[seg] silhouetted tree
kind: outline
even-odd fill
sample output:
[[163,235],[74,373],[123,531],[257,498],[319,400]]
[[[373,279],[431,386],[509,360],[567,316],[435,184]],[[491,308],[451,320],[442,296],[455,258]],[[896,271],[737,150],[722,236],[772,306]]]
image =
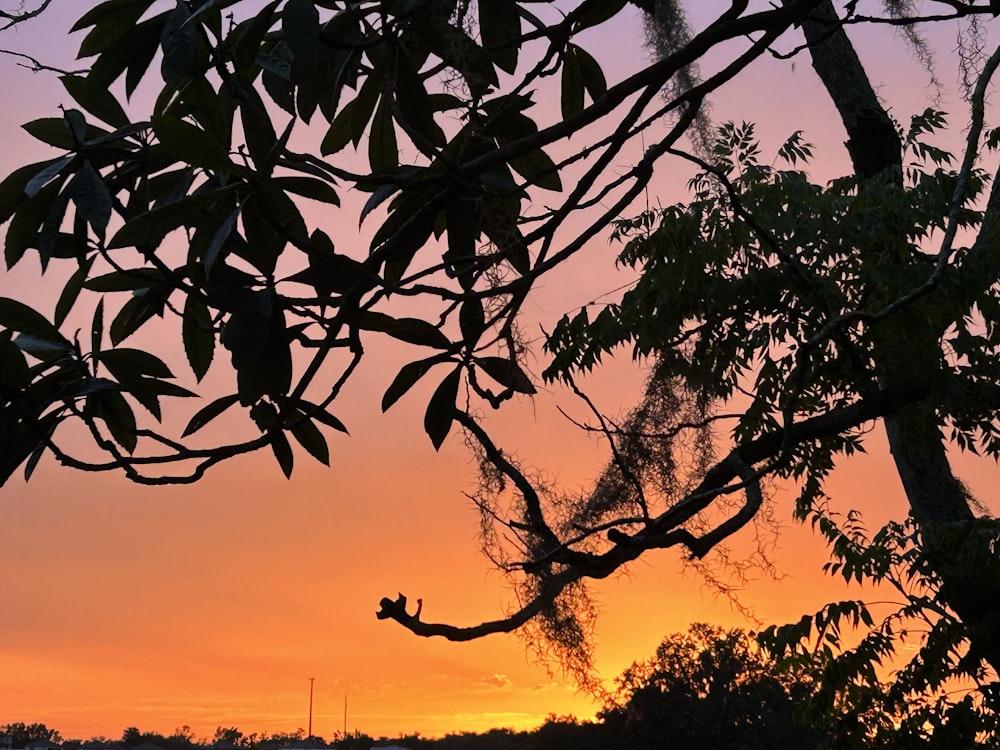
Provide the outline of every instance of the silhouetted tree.
[[306,738],[306,734],[304,728],[299,728],[293,731],[289,731],[269,733],[261,733],[258,742],[275,742],[283,744],[300,741]]
[[800,714],[804,703],[816,687],[813,676],[803,672],[789,673],[779,668],[775,661],[757,648],[755,640],[742,630],[728,630],[697,623],[685,634],[675,634],[663,640],[650,660],[635,663],[617,679],[617,690],[612,702],[598,714],[615,748],[677,747],[692,750],[720,748],[817,748],[825,733],[808,725]]
[[0,725],[0,732],[11,735],[12,741],[12,747],[16,750],[20,748],[24,748],[27,744],[38,741],[50,741],[56,743],[62,742],[62,738],[58,730],[48,728],[44,723],[34,723],[14,722],[8,724]]
[[239,745],[244,744],[245,736],[237,727],[225,727],[216,727],[212,740],[213,743],[226,743],[234,745]]
[[133,748],[146,743],[157,746],[161,748],[168,748],[170,745],[169,741],[163,735],[153,732],[141,732],[137,727],[131,726],[123,730],[122,741],[128,748]]
[[331,742],[331,746],[339,750],[369,750],[373,745],[376,740],[370,736],[357,730],[345,736],[339,736]]
[[190,750],[197,742],[194,733],[189,725],[183,725],[175,730],[174,733],[166,738],[166,747],[172,750]]

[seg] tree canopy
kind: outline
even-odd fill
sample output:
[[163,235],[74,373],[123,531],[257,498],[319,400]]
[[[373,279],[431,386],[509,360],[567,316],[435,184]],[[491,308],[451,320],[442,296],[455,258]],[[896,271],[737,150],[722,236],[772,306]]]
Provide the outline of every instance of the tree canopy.
[[756,647],[756,641],[746,632],[696,624],[686,633],[665,637],[652,658],[632,664],[617,680],[616,696],[600,714],[608,737],[615,737],[615,747],[650,748],[667,737],[671,745],[688,748],[710,748],[819,747],[825,732],[809,724],[804,706],[815,684],[814,676],[803,670],[785,670]]
[[[699,559],[761,514],[772,480],[799,481],[798,514],[826,523],[824,480],[838,463],[860,449],[874,422],[883,424],[914,520],[923,567],[933,575],[942,615],[957,623],[944,641],[964,655],[957,671],[989,682],[1000,668],[998,531],[950,468],[948,446],[997,457],[1000,194],[987,156],[1000,140],[985,114],[1000,51],[990,51],[985,27],[996,3],[792,0],[766,6],[734,1],[696,29],[673,0],[586,0],[568,5],[526,0],[273,0],[262,7],[237,0],[112,0],[88,9],[76,24],[88,70],[61,78],[76,107],[23,126],[61,155],[17,170],[0,183],[7,267],[36,255],[43,269],[72,268],[52,315],[12,299],[0,299],[0,481],[32,472],[43,455],[85,471],[117,471],[143,484],[193,483],[221,461],[256,451],[268,451],[290,476],[298,447],[328,464],[327,434],[348,431],[336,408],[372,340],[384,336],[415,347],[384,393],[380,408],[389,409],[421,379],[434,384],[422,425],[435,448],[460,430],[482,467],[477,493],[486,552],[515,581],[518,605],[504,617],[471,626],[424,622],[402,596],[383,599],[379,613],[421,635],[463,640],[521,628],[558,648],[565,662],[585,676],[588,661],[586,581],[608,577],[652,549],[680,546]],[[647,388],[634,412],[617,422],[594,410],[592,430],[607,441],[612,458],[589,492],[574,494],[550,486],[489,432],[488,412],[538,387],[523,366],[527,345],[517,322],[542,279],[590,247],[610,227],[625,246],[620,259],[639,279],[616,303],[566,316],[547,337],[545,381],[562,381],[587,400],[576,379],[625,345],[651,367]],[[812,154],[805,136],[792,133],[773,164],[762,161],[751,125],[708,126],[706,101],[767,55],[808,60],[842,121],[852,172],[827,184],[814,184],[800,167]],[[958,24],[966,111],[946,116],[932,107],[901,126],[880,100],[847,32],[862,25],[906,34],[920,59],[929,60],[920,24]],[[583,40],[629,7],[645,12],[655,56],[647,66],[612,81]],[[695,169],[691,200],[629,218],[659,165],[671,159]],[[215,361],[231,373],[229,390],[197,406],[174,434],[158,423],[196,395],[174,377],[184,367],[200,382]],[[202,437],[204,427],[229,410],[245,412],[247,430],[228,443]],[[954,156],[934,143],[936,131],[963,132],[965,147]],[[156,97],[137,119],[121,103],[149,87]],[[539,107],[536,92],[548,85],[558,91],[558,108]],[[186,361],[168,361],[166,341],[177,341]],[[69,323],[86,308],[86,336]],[[640,154],[624,171],[617,162],[631,148]],[[325,205],[322,215],[304,211],[305,200]],[[860,566],[858,576],[879,577],[881,568]]]

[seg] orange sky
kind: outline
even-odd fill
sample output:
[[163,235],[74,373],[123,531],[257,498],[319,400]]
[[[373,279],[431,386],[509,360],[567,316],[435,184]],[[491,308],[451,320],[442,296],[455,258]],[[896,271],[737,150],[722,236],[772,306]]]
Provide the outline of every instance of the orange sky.
[[[536,726],[548,713],[590,715],[596,708],[571,682],[537,664],[516,637],[497,636],[466,645],[421,639],[373,617],[379,598],[399,591],[424,599],[425,619],[469,624],[498,616],[509,601],[508,590],[476,548],[477,517],[461,493],[473,481],[473,467],[458,440],[450,439],[436,455],[420,426],[430,385],[416,389],[383,417],[377,402],[406,352],[388,349],[366,363],[337,413],[351,428],[352,437],[334,436],[331,470],[298,455],[294,479],[286,482],[269,456],[245,458],[216,470],[194,488],[138,488],[115,476],[84,475],[43,462],[29,486],[16,477],[0,491],[0,721],[42,721],[70,737],[119,736],[126,725],[167,734],[187,723],[202,737],[221,725],[252,731],[294,730],[307,724],[309,677],[316,677],[314,732],[328,737],[342,726],[345,691],[349,702],[348,726],[374,735]],[[623,575],[595,587],[602,612],[596,662],[608,680],[635,659],[647,658],[663,636],[696,621],[748,625],[691,572],[681,573],[677,551],[652,554]],[[847,170],[838,123],[806,63],[766,62],[716,99],[715,119],[757,120],[768,151],[799,127],[820,147],[813,175],[825,179]],[[517,404],[497,419],[498,431],[527,458],[567,484],[584,485],[603,459],[601,445],[570,428],[554,406],[577,408],[569,394],[557,390]],[[788,622],[846,592],[819,573],[826,555],[806,529],[791,526],[791,492],[778,490],[777,513],[786,527],[774,557],[787,577],[749,585],[741,596],[764,622]],[[0,173],[46,155],[15,127],[23,121],[56,113],[55,104],[69,103],[52,77],[31,74],[0,58],[0,87],[5,105]],[[870,448],[830,484],[839,508],[864,508],[872,525],[903,509],[898,483],[887,464],[883,440],[876,434]],[[904,120],[930,102],[925,76],[903,45],[883,31],[858,37],[895,114]],[[609,289],[605,265],[592,261],[548,283],[528,313],[545,322]],[[610,67],[609,79],[630,72],[642,55],[638,23],[627,18],[586,46]],[[58,55],[50,42],[84,4],[58,2],[46,19],[1,40],[13,47]],[[588,384],[600,404],[612,411],[629,407],[640,379],[628,362],[617,362]],[[0,294],[28,299],[51,311],[53,288],[38,283],[30,259],[0,279]],[[962,458],[961,468],[982,499],[997,469]],[[667,174],[652,202],[681,199]],[[590,257],[608,259],[610,250],[597,243]],[[945,70],[952,36],[941,36]]]

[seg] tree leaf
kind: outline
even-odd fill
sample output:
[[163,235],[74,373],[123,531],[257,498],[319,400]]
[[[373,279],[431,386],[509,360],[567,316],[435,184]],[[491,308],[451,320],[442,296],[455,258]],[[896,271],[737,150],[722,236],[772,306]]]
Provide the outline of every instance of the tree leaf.
[[517,363],[502,357],[476,357],[473,361],[492,378],[505,387],[517,392],[527,394],[533,394],[537,392],[530,380]]
[[[334,252],[331,245],[329,250],[322,249],[313,241],[308,251],[308,268],[287,278],[290,280],[311,285],[318,296],[329,296],[333,294],[346,294],[354,291],[363,293],[377,285],[372,275],[363,264],[345,255]],[[321,233],[318,229],[312,236],[313,240]]]
[[395,94],[401,119],[430,143],[437,146],[445,146],[446,138],[444,132],[434,120],[433,102],[411,59],[403,50],[399,50],[396,57],[395,82]]
[[13,391],[19,391],[27,388],[31,381],[31,376],[27,362],[22,351],[12,339],[11,330],[0,332],[0,386]]
[[152,378],[147,378],[142,380],[151,392],[161,395],[184,398],[196,398],[198,394],[173,382]]
[[349,435],[349,431],[342,421],[327,411],[312,403],[303,399],[297,399],[298,407],[312,419],[339,431]]
[[121,381],[146,376],[156,378],[170,378],[174,377],[168,366],[158,357],[145,351],[131,348],[119,347],[114,349],[103,352],[99,355],[99,361]]
[[475,267],[476,247],[480,232],[480,228],[472,207],[461,200],[453,200],[448,203],[445,213],[447,225],[448,243],[447,251],[443,259],[446,263],[446,274],[462,279],[468,276],[471,284],[474,279],[472,272]]
[[158,422],[162,420],[162,415],[158,390],[153,386],[163,381],[139,377],[128,379],[117,378],[123,392],[129,395],[149,412]]
[[517,67],[518,53],[520,46],[521,25],[517,0],[487,0],[479,3],[479,26],[483,44],[487,52],[501,69],[510,74],[514,73]]
[[321,202],[332,205],[339,206],[340,202],[339,196],[330,184],[321,180],[307,177],[289,177],[273,177],[271,183],[280,190],[293,193],[297,195]]
[[240,110],[241,121],[248,150],[258,171],[266,175],[270,175],[278,155],[278,137],[268,112],[261,99],[254,94],[248,94],[246,99],[241,103]]
[[294,463],[294,459],[290,444],[282,431],[276,429],[271,436],[271,448],[282,472],[286,478],[290,478],[293,470]]
[[116,442],[130,454],[134,452],[137,445],[136,423],[134,413],[124,397],[119,391],[103,390],[88,397],[88,405],[93,405],[94,416],[102,419]]
[[291,385],[293,371],[289,338],[282,309],[265,298],[274,290],[264,290],[252,294],[242,303],[223,330],[223,343],[232,353],[233,363],[237,370],[237,382],[241,403],[250,406],[267,394],[273,399],[285,397]]
[[88,140],[88,125],[82,112],[75,109],[65,109],[63,115],[70,133],[74,141],[74,148],[81,146]]
[[0,325],[9,330],[29,335],[48,342],[71,348],[71,343],[61,334],[57,328],[42,315],[24,303],[8,298],[0,298]]
[[231,353],[234,367],[238,369],[245,365],[261,361],[267,348],[271,322],[274,312],[275,295],[273,290],[267,289],[252,293],[236,308],[223,328],[221,339],[222,343]]
[[579,13],[574,29],[574,33],[580,30],[597,26],[612,18],[624,8],[629,0],[584,0],[579,9]]
[[152,125],[157,138],[164,146],[168,154],[175,160],[226,174],[234,172],[236,167],[228,157],[228,148],[206,131],[191,123],[172,116],[157,116],[152,118]]
[[22,125],[21,128],[40,141],[56,148],[68,151],[76,150],[76,144],[67,127],[64,117],[47,117],[34,120]]
[[107,87],[90,85],[90,81],[87,77],[76,75],[63,75],[59,78],[68,93],[83,109],[115,128],[121,128],[129,125],[129,119],[121,105]]
[[235,252],[253,266],[266,277],[274,274],[279,257],[285,249],[288,239],[278,231],[276,218],[263,207],[261,193],[255,193],[242,202],[240,209],[240,217],[246,242]]
[[359,215],[359,228],[368,214],[381,204],[400,190],[399,186],[391,183],[381,185],[375,190],[366,202],[362,210]]
[[[113,45],[98,61],[92,69],[89,77],[92,81],[98,78],[95,72],[99,64],[114,53],[121,68],[114,77],[119,77],[122,69],[125,73],[125,87],[126,97],[131,97],[151,65],[159,49],[159,42],[169,14],[163,13],[137,25],[134,30]],[[123,46],[120,42],[127,42]]]
[[73,351],[72,345],[53,341],[22,333],[17,336],[15,343],[21,351],[32,356],[41,361],[47,363],[63,358],[66,354]]
[[343,107],[332,123],[320,146],[321,155],[327,156],[338,152],[351,142],[357,147],[373,114],[381,92],[383,81],[381,71],[376,67],[369,75],[359,92],[357,97]]
[[136,24],[126,33],[121,35],[108,45],[94,62],[87,75],[90,86],[111,88],[112,84],[128,71],[126,78],[126,96],[131,96],[138,81],[145,73],[160,48],[161,35],[171,11],[166,11]]
[[162,49],[161,74],[168,86],[174,86],[192,73],[195,57],[195,28],[186,24],[192,14],[186,3],[178,1],[174,9],[168,16],[160,38],[160,45]]
[[54,204],[61,200],[58,192],[62,182],[51,182],[34,195],[20,204],[7,229],[5,240],[5,258],[8,269],[13,267],[24,255],[28,248],[37,247],[39,243],[39,228],[49,214]]
[[14,473],[36,448],[37,444],[26,426],[15,419],[6,418],[0,413],[0,438],[3,449],[0,453],[0,486],[4,485]]
[[357,316],[357,324],[360,329],[365,330],[384,332],[394,338],[412,344],[442,349],[448,349],[451,345],[450,340],[434,325],[424,320],[416,318],[393,318],[385,314],[373,311],[364,311]]
[[[296,90],[294,85],[289,81],[275,74],[269,69],[265,68],[262,72],[261,79],[265,91],[273,102],[290,115],[295,115]],[[304,116],[303,121],[308,122]]]
[[524,155],[512,159],[508,162],[512,168],[529,182],[547,190],[562,191],[562,184],[556,166],[549,156],[541,148]]
[[77,299],[89,274],[96,256],[92,256],[83,261],[64,286],[56,305],[54,317],[54,323],[56,327],[61,326]]
[[91,356],[96,359],[100,354],[102,350],[104,329],[104,300],[103,296],[97,302],[92,320],[91,329]]
[[202,380],[213,361],[216,341],[210,313],[208,308],[203,302],[190,294],[186,299],[182,323],[182,338],[187,360],[198,382]]
[[[493,58],[488,54],[458,25],[447,23],[436,23],[422,28],[433,38],[437,51],[446,62],[460,72],[474,99],[479,100],[493,87],[499,85]],[[446,12],[442,17],[447,18]]]
[[111,343],[115,346],[137,331],[143,324],[156,315],[162,314],[163,307],[165,300],[162,290],[150,290],[138,293],[125,303],[112,322],[109,331]]
[[209,191],[198,193],[157,207],[128,221],[111,239],[108,244],[109,249],[150,245],[159,245],[168,233],[191,222],[208,206],[224,199],[229,200],[231,195],[239,189],[238,185],[232,184]]
[[[75,22],[71,29],[73,33],[92,26],[99,26],[117,28],[120,36],[133,27],[135,23],[152,4],[154,0],[107,0],[89,10]],[[91,56],[104,48],[92,52],[81,52],[81,57]]]
[[595,102],[603,97],[607,91],[607,84],[604,72],[597,60],[581,47],[575,46],[575,56],[579,65],[580,71],[585,87],[591,98]]
[[250,15],[247,20],[239,24],[231,38],[235,38],[234,53],[234,60],[237,70],[248,70],[254,65],[261,51],[261,47],[265,36],[274,24],[276,19],[276,9],[280,4],[282,0],[270,0],[260,11]]
[[424,428],[436,450],[439,450],[449,432],[453,422],[460,381],[461,367],[457,367],[454,371],[447,376],[439,385],[430,399],[424,418]]
[[28,181],[24,188],[24,194],[30,197],[35,197],[41,190],[44,187],[59,175],[65,167],[75,160],[75,155],[70,155],[51,162]]
[[203,261],[205,271],[206,279],[210,278],[212,269],[222,249],[233,234],[240,213],[239,208],[235,208],[214,233],[205,251]]
[[306,62],[308,68],[315,68],[320,56],[320,30],[319,15],[314,4],[311,0],[289,0],[282,13],[282,28],[285,42],[295,55],[296,59]]
[[24,472],[24,482],[29,481],[35,470],[43,454],[49,449],[48,442],[54,433],[57,426],[61,419],[58,413],[54,413],[46,416],[37,426],[37,432],[42,435],[44,439],[38,442],[37,446],[33,450],[25,463]]
[[[280,41],[267,52],[257,55],[256,64],[261,68],[263,73],[267,73],[272,78],[289,85],[288,90],[294,100],[294,86],[291,85],[293,80],[292,68],[295,57],[293,53],[285,41]],[[295,115],[294,106],[289,114]]]
[[148,289],[155,285],[163,282],[164,278],[160,271],[146,268],[139,268],[115,271],[95,277],[86,281],[83,287],[91,291],[110,292],[132,291],[142,289]]
[[[63,222],[70,200],[70,190],[68,189],[55,197],[51,203],[35,239],[35,244],[38,250],[43,272],[47,269],[49,261],[53,258],[62,234],[59,230]],[[53,183],[54,188],[58,183]]]
[[393,118],[390,104],[385,96],[383,96],[372,121],[369,133],[368,153],[371,170],[376,173],[392,172],[399,166],[398,149]]
[[103,238],[110,220],[112,211],[112,197],[102,177],[94,168],[88,159],[84,159],[82,165],[68,185],[66,191],[80,213],[93,228],[99,237]]
[[564,55],[561,76],[561,112],[564,120],[569,119],[583,111],[585,87],[580,64],[577,54],[578,48],[574,45],[568,44]]
[[218,27],[219,10],[220,11],[237,4],[243,0],[199,0],[200,5],[197,9],[185,23],[185,25],[190,25],[208,15],[213,13],[214,17],[211,22],[214,28]]
[[325,438],[320,430],[313,424],[312,420],[297,414],[293,419],[292,425],[289,430],[298,443],[311,455],[324,465],[329,466],[330,462],[329,448]]
[[201,429],[232,406],[238,402],[239,397],[236,393],[232,395],[224,396],[216,399],[206,406],[201,409],[191,418],[182,434],[182,438],[193,434]]
[[476,345],[486,328],[485,314],[482,302],[478,297],[472,297],[463,302],[459,311],[459,317],[460,329],[466,346],[471,349]]
[[435,365],[447,361],[447,357],[443,355],[433,357],[409,363],[403,366],[383,395],[381,406],[383,413],[387,410],[407,392]]
[[405,273],[419,250],[428,242],[435,230],[439,211],[431,210],[440,197],[426,190],[403,193],[393,204],[391,213],[375,233],[371,243],[372,253],[378,252],[384,264],[383,281],[388,286],[398,283]]
[[51,161],[33,163],[17,169],[0,182],[0,224],[5,223],[23,203],[29,197],[25,190],[26,184],[42,170],[51,164]]
[[277,227],[282,241],[289,240],[300,246],[308,243],[309,237],[307,226],[299,208],[293,200],[270,180],[263,184],[254,196],[269,223]]

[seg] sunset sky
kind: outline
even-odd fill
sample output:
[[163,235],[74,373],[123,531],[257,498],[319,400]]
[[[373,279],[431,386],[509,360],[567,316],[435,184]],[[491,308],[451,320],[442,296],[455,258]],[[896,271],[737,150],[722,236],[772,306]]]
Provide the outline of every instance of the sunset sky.
[[[467,644],[423,639],[373,616],[381,596],[423,597],[425,618],[467,625],[501,616],[511,602],[510,590],[477,549],[477,514],[463,494],[475,479],[471,458],[454,434],[436,454],[421,427],[427,383],[382,416],[378,400],[408,352],[387,346],[368,360],[337,412],[352,434],[331,438],[331,469],[298,455],[294,478],[286,482],[269,454],[229,462],[192,487],[150,489],[130,484],[119,476],[80,474],[44,461],[28,485],[17,474],[0,492],[0,722],[44,722],[68,737],[119,736],[126,725],[167,734],[186,723],[200,736],[211,736],[216,726],[237,726],[244,731],[288,731],[306,727],[310,677],[315,677],[314,733],[328,737],[342,728],[345,693],[348,701],[348,729],[379,735],[535,727],[550,713],[591,716],[598,707],[553,665],[551,675],[516,636],[497,636]],[[632,661],[649,657],[662,637],[698,621],[754,627],[691,571],[683,571],[677,550],[648,555],[625,574],[594,586],[601,611],[595,661],[608,682]],[[849,171],[839,121],[805,59],[761,62],[714,98],[713,118],[757,121],[765,153],[773,152],[793,130],[802,129],[817,149],[813,178],[826,179]],[[567,486],[585,486],[606,458],[603,445],[570,426],[555,408],[579,409],[570,393],[544,388],[538,397],[513,404],[493,421],[502,442]],[[835,598],[858,596],[820,574],[826,554],[817,538],[791,521],[792,489],[778,487],[774,514],[784,527],[773,556],[784,578],[748,583],[739,595],[763,623],[791,621]],[[0,93],[3,103],[0,174],[51,154],[17,127],[25,121],[54,115],[71,101],[53,75],[29,73],[10,57],[0,56]],[[934,102],[927,73],[893,32],[883,29],[854,35],[881,94],[901,121]],[[868,443],[870,454],[853,459],[829,484],[838,509],[861,508],[871,527],[906,510],[879,429]],[[535,336],[559,316],[627,281],[607,276],[614,249],[598,241],[582,263],[548,281],[528,309]],[[65,31],[89,3],[57,0],[41,19],[0,36],[0,46],[23,51],[68,67],[79,40],[67,41]],[[645,61],[639,17],[626,10],[611,28],[583,42],[616,81]],[[623,357],[585,384],[601,406],[616,414],[632,405],[643,376]],[[29,256],[13,272],[0,275],[0,295],[28,300],[51,313],[59,283],[39,280],[35,259]],[[956,466],[982,501],[996,511],[987,490],[998,476],[995,464],[958,456]],[[681,201],[686,173],[664,167],[650,203]],[[953,87],[954,26],[934,33],[943,85]],[[947,90],[936,106],[964,118],[964,102]],[[709,15],[729,3],[703,2],[691,16],[695,28]],[[738,550],[756,546],[748,530],[732,545]],[[545,367],[541,352],[531,365],[536,373]],[[225,377],[225,365],[208,377]]]

